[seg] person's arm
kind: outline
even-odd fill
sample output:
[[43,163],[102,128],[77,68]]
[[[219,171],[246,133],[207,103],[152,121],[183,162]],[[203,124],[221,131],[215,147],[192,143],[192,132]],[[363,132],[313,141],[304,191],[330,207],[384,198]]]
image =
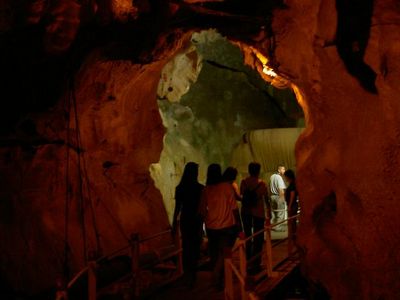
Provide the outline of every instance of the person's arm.
[[235,196],[236,200],[241,201],[242,199],[238,186],[236,182],[233,182],[232,184],[235,194]]
[[[272,217],[270,217],[271,213],[271,206],[269,196],[270,198],[270,190],[268,184],[263,181],[262,180],[261,186],[262,184],[261,188],[262,198],[265,204],[265,214],[266,220],[268,220]],[[269,220],[268,223],[266,224],[269,224]]]
[[235,222],[238,232],[243,232],[243,227],[240,216],[239,209],[237,208],[233,210],[233,214],[235,219]]
[[279,198],[281,201],[285,201],[285,189],[286,187],[282,177],[280,175],[279,177],[278,189],[279,191]]
[[[242,221],[241,223],[240,213],[235,199],[236,195],[232,196],[234,197],[230,197],[231,201],[231,206],[233,214],[235,220],[235,224],[237,228],[238,232],[242,232],[243,230]],[[236,192],[234,189],[234,194],[236,194]]]
[[240,186],[240,195],[243,195],[243,193],[245,189],[245,182],[246,181],[242,180]]
[[204,188],[201,194],[200,202],[199,207],[199,214],[201,217],[203,221],[204,221],[207,214],[207,197],[205,192],[206,188]]
[[289,201],[288,206],[288,212],[290,212],[293,204],[294,202],[295,200],[296,202],[295,195],[296,194],[295,191],[290,191]]
[[177,228],[176,229],[177,224],[177,220],[181,210],[181,199],[180,199],[178,191],[176,191],[175,194],[175,202],[176,200],[174,211],[172,223],[172,231],[175,232]]

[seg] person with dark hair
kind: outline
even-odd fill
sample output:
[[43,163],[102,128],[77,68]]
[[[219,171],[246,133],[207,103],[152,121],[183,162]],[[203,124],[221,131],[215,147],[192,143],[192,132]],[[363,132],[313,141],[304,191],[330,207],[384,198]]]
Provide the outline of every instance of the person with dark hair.
[[202,238],[202,221],[199,212],[199,207],[201,195],[204,186],[198,182],[198,164],[189,161],[185,166],[182,177],[175,191],[175,197],[176,203],[173,218],[172,228],[174,232],[176,232],[178,215],[180,214],[180,226],[182,242],[182,258],[183,262],[184,276],[189,286],[193,286],[196,279],[197,266],[200,255],[200,250]]
[[[290,217],[296,215],[298,210],[298,193],[296,187],[295,178],[295,174],[290,168],[283,173],[288,183],[288,186],[285,191],[285,200],[287,204],[288,210],[288,217]],[[289,220],[288,225],[289,226],[290,226],[289,232],[293,233],[293,237],[295,237],[296,231],[296,219],[292,219],[294,220]]]
[[200,212],[204,219],[209,243],[210,263],[213,270],[215,283],[218,289],[221,289],[223,285],[223,279],[224,249],[233,247],[235,241],[237,236],[237,221],[234,214],[238,215],[238,210],[235,198],[235,193],[230,183],[222,181],[221,168],[219,164],[212,164],[208,167],[207,176],[207,182],[202,194],[200,206]]
[[[238,172],[236,168],[232,167],[227,167],[222,176],[222,181],[227,182],[231,184],[235,194],[235,198],[237,201],[241,201],[242,199],[236,180]],[[235,210],[234,213],[235,213],[235,217],[237,230],[239,232],[243,232],[243,224],[240,215],[239,210]]]
[[210,164],[207,170],[207,175],[206,184],[207,186],[212,185],[214,185],[219,183],[222,181],[221,166],[218,164],[212,163],[214,164]]
[[[265,221],[266,217],[265,212],[268,205],[266,198],[268,190],[266,183],[259,178],[261,166],[258,162],[251,162],[248,167],[249,176],[241,181],[240,190],[243,198],[242,203],[241,214],[245,235],[248,237],[264,228]],[[260,234],[252,240],[249,240],[246,245],[246,255],[248,260],[255,255],[260,255],[254,260],[253,271],[259,271],[261,260],[261,255],[264,239],[264,234]],[[251,204],[250,201],[246,201],[246,194],[252,194],[255,198]]]
[[[283,175],[285,171],[285,167],[283,165],[279,165],[277,169],[277,173],[273,174],[270,179],[270,192],[271,212],[272,214],[271,223],[274,224],[284,220],[286,207],[285,202],[285,190],[286,186],[283,180]],[[284,231],[282,224],[276,226],[272,228],[272,230],[279,231]]]
[[237,186],[236,180],[238,172],[236,168],[232,167],[227,167],[222,176],[222,180],[225,182],[229,182],[232,186],[235,192],[236,200],[241,200],[241,197],[238,185]]

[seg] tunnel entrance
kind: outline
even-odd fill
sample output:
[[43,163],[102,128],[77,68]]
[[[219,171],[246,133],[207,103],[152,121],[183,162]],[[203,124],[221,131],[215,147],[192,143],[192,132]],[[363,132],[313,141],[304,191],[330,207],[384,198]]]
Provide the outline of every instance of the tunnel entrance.
[[204,183],[207,166],[211,163],[219,163],[223,169],[229,166],[237,167],[239,173],[238,180],[247,175],[247,166],[250,161],[257,161],[261,163],[263,172],[261,176],[268,182],[271,174],[276,171],[276,166],[282,163],[295,170],[294,145],[304,126],[304,115],[291,88],[277,88],[262,78],[258,72],[244,63],[244,56],[240,48],[214,30],[207,30],[193,34],[189,46],[171,60],[163,69],[157,92],[159,110],[166,130],[163,150],[158,163],[151,165],[150,170],[156,186],[161,191],[169,218],[171,222],[175,202],[174,197],[175,186],[179,183],[186,161],[196,161],[199,165],[199,181]]

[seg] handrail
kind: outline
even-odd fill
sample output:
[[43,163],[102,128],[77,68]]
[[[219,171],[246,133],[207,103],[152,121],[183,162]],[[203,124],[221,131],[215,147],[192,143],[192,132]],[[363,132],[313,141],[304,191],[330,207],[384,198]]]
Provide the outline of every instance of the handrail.
[[128,244],[128,245],[114,251],[106,255],[104,255],[96,260],[96,262],[101,262],[103,260],[113,256],[118,253],[128,249],[131,247],[131,244]]
[[[111,252],[109,254],[105,255],[95,260],[95,263],[99,263],[104,260],[113,256],[122,251],[127,250],[132,248],[132,243],[136,242],[132,238],[129,243],[129,244]],[[70,289],[78,279],[89,271],[89,267],[87,264],[86,266],[82,268],[79,272],[76,273],[74,277],[70,280],[69,281],[66,286],[66,290]],[[171,227],[170,229],[162,231],[144,238],[137,240],[136,241],[139,245],[145,242],[147,242],[156,238],[167,234],[172,232],[172,231]],[[178,250],[173,252],[174,255],[178,255],[182,252]],[[151,265],[152,264],[148,264],[147,266]]]
[[230,261],[229,264],[231,267],[233,271],[242,285],[245,285],[245,280],[241,273],[240,272],[237,268],[233,263],[234,262]]
[[172,230],[170,229],[163,231],[155,234],[153,235],[139,240],[140,243],[153,239],[157,238],[158,237],[166,234],[172,232]]
[[[286,219],[273,224],[265,225],[264,228],[254,233],[250,236],[242,240],[245,242],[246,242],[250,240],[269,229],[271,229],[276,226],[283,224],[292,219],[296,218],[301,214],[297,214],[295,215],[290,217]],[[237,244],[232,248],[232,252],[237,250],[240,247],[244,245],[242,244]]]
[[[245,238],[241,238],[239,242],[229,251],[230,255],[225,258],[225,275],[227,273],[225,289],[225,299],[234,299],[233,280],[233,273],[241,284],[241,300],[254,299],[258,299],[257,295],[246,287],[247,276],[246,265],[256,257],[254,256],[247,261],[245,253],[246,243],[253,238],[263,233],[267,234],[265,241],[265,250],[256,255],[258,257],[262,254],[265,258],[265,268],[267,277],[274,276],[272,261],[271,229],[277,226],[299,217],[300,213],[297,214],[286,219],[273,224],[264,225],[264,228],[254,233],[250,236]],[[239,260],[240,270],[232,263],[232,253],[239,250]],[[293,241],[288,243],[288,256],[293,255]],[[288,225],[288,235],[285,239],[290,239],[293,233]]]
[[69,289],[81,275],[88,271],[88,267],[87,266],[82,269],[69,281],[67,285],[67,289]]
[[[172,232],[171,228],[167,230],[163,231],[147,237],[139,240],[139,243],[141,243],[154,239],[158,237]],[[108,257],[114,256],[116,254],[124,250],[126,250],[130,248],[131,246],[131,241],[129,244],[106,255],[104,255],[95,261],[98,262]]]

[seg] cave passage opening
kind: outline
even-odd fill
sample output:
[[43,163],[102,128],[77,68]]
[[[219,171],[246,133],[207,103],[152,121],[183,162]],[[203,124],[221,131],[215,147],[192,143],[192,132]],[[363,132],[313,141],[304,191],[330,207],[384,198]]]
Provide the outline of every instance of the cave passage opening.
[[[174,57],[164,66],[158,88],[157,94],[159,110],[166,130],[163,149],[158,163],[150,165],[150,171],[156,186],[161,192],[166,210],[171,221],[175,203],[174,196],[176,186],[179,182],[185,165],[189,160],[199,164],[199,181],[204,184],[207,167],[211,163],[219,163],[223,169],[231,165],[238,169],[238,182],[247,175],[248,162],[256,161],[262,164],[261,178],[267,182],[279,164],[284,164],[287,168],[296,169],[294,153],[295,142],[305,126],[304,114],[290,85],[280,86],[266,81],[257,71],[245,64],[245,55],[239,45],[230,41],[215,30],[211,29],[193,33],[189,45]],[[264,73],[274,71],[263,69]]]

